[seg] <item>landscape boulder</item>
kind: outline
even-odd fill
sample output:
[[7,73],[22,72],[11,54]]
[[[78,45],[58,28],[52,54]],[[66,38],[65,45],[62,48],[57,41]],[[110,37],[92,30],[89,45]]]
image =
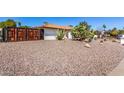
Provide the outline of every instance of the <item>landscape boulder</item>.
[[85,39],[84,42],[88,43],[90,41],[87,39]]
[[91,44],[86,43],[84,46],[88,48],[92,47],[89,45]]
[[102,40],[100,40],[100,44],[103,44],[104,41]]
[[112,42],[117,42],[117,40],[116,39],[112,39]]

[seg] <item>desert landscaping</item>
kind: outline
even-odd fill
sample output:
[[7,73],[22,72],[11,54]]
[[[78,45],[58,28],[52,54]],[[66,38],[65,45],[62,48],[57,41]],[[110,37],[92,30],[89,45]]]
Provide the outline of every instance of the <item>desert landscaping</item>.
[[[122,61],[124,57],[124,28],[118,29],[115,27],[111,29],[106,29],[107,27],[104,23],[102,26],[102,30],[94,29],[90,28],[93,27],[90,25],[85,21],[80,22],[74,26],[73,25],[65,26],[64,26],[53,24],[46,22],[41,26],[32,27],[26,26],[22,26],[20,22],[17,22],[11,19],[8,19],[8,20],[0,22],[0,28],[1,26],[0,33],[1,31],[0,38],[0,75],[3,76],[103,76],[116,75],[112,73],[115,68],[118,70],[113,73],[117,72],[120,76],[124,72],[121,68],[124,66]],[[118,66],[121,62],[122,65],[118,67]]]
[[91,48],[84,47],[85,43],[86,42],[78,41],[67,40],[59,41],[55,40],[50,41],[44,40],[40,40],[38,41],[32,41],[16,42],[0,43],[0,75],[8,75],[12,76],[19,75],[23,76],[32,75],[38,75],[42,76],[43,75],[47,76],[52,75],[52,76],[59,75],[68,75],[75,76],[86,75],[90,76],[91,75],[106,75],[114,69],[120,62],[124,57],[124,47],[120,43],[116,42],[107,41],[102,44],[99,43],[99,40],[94,41],[90,43]]

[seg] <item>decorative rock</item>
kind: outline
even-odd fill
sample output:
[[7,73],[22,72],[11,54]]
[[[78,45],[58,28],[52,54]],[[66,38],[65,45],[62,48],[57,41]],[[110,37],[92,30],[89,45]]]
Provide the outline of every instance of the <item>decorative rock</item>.
[[84,42],[89,42],[89,40],[87,39],[85,39]]
[[100,40],[100,44],[103,44],[104,41],[102,40]]
[[100,43],[103,43],[103,40],[100,40]]
[[99,43],[102,45],[104,43]]
[[25,76],[23,75],[29,76],[33,75],[34,76],[61,76],[65,75],[70,76],[68,75],[75,76],[87,76],[87,75],[91,76],[95,76],[106,75],[116,67],[121,61],[124,57],[124,46],[119,45],[118,43],[114,43],[108,40],[106,44],[105,42],[103,47],[102,47],[98,44],[100,44],[99,40],[95,41],[92,43],[87,43],[89,44],[91,45],[91,48],[87,48],[83,46],[86,44],[86,43],[82,42],[67,40],[65,44],[63,40],[61,42],[56,40],[51,41],[45,40],[40,40],[36,41],[31,41],[7,43],[0,43],[0,75],[11,76],[9,75],[14,75]]
[[105,41],[107,41],[106,37],[104,40]]
[[112,39],[112,42],[117,42],[117,40],[116,39]]
[[84,46],[88,48],[90,48],[91,47],[87,42]]

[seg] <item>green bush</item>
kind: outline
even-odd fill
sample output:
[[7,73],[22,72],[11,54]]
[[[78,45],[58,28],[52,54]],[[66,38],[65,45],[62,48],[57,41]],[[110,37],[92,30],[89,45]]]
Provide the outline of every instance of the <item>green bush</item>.
[[112,37],[116,37],[119,33],[119,31],[115,28],[113,28],[111,32],[110,33],[110,34]]
[[91,28],[90,24],[89,26],[87,22],[80,22],[79,25],[75,26],[72,31],[72,33],[73,39],[78,38],[79,38],[79,40],[92,39],[94,35],[94,33],[90,31],[90,26]]
[[124,34],[124,30],[119,30],[119,34]]
[[112,30],[110,34],[113,36],[117,36],[118,35],[118,31],[114,30],[113,31]]
[[59,30],[57,34],[57,38],[58,40],[62,40],[63,39],[65,34],[63,30]]
[[79,38],[80,36],[80,32],[75,29],[73,29],[71,33],[74,39],[75,38]]

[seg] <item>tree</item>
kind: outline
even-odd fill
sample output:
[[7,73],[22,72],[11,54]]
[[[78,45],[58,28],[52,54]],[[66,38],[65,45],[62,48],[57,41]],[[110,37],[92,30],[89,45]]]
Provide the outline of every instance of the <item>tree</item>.
[[69,25],[69,27],[73,27],[73,25]]
[[106,28],[106,25],[104,23],[102,27],[104,28],[104,32]]
[[80,38],[80,31],[78,30],[79,28],[80,27],[76,26],[72,29],[72,34],[73,38]]
[[120,32],[116,29],[118,28],[113,28],[111,32],[110,33],[111,36],[116,37],[119,33]]
[[115,27],[111,30],[117,30],[117,28]]
[[16,22],[14,20],[10,19],[9,19],[5,21],[5,26],[8,27],[16,27]]
[[45,25],[49,23],[47,22],[43,22]]
[[24,25],[25,26],[20,26],[20,28],[32,28],[30,26]]
[[120,31],[119,29],[119,34],[124,34],[124,26]]
[[119,30],[119,34],[124,34],[124,30]]
[[79,25],[75,26],[72,31],[72,34],[73,38],[80,38],[78,39],[83,40],[87,38],[92,38],[94,36],[92,32],[90,30],[91,26],[89,25],[88,24],[88,23],[84,21],[85,22],[80,22]]
[[4,22],[0,22],[0,28],[4,28],[5,27],[5,23]]
[[95,30],[97,31],[94,31],[94,35],[99,35],[99,31]]
[[21,22],[17,22],[19,27],[21,27]]
[[7,20],[2,22],[0,22],[0,26],[1,28],[8,27],[16,27],[16,22],[14,20],[10,19]]
[[83,27],[84,27],[84,29],[88,31],[89,29],[90,31],[91,25],[87,25],[89,24],[85,21],[81,22],[78,24]]

